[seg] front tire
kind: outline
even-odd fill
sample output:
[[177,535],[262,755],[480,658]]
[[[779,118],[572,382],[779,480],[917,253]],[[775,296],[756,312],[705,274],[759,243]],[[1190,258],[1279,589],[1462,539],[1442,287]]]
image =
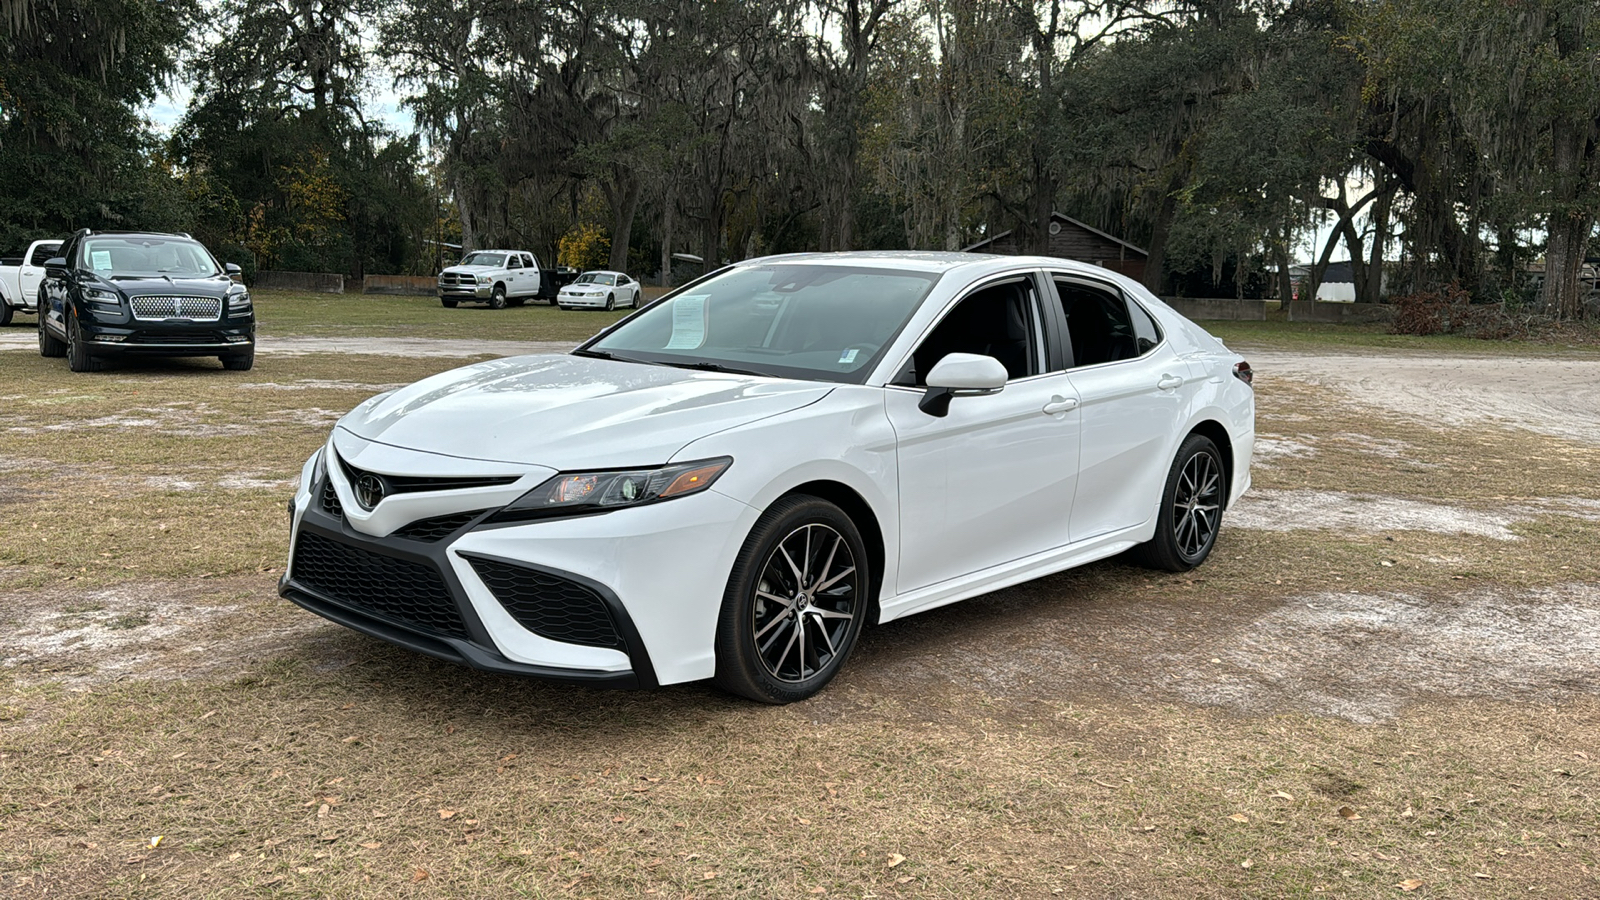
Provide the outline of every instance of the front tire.
[[101,370],[101,361],[91,354],[87,345],[83,339],[80,326],[75,322],[69,322],[67,326],[67,332],[66,355],[68,359],[69,369],[74,372],[92,372]]
[[441,298],[441,303],[444,308],[452,309],[457,308],[458,300]]
[[9,325],[13,317],[13,310],[11,306],[2,299],[0,299],[0,328]]
[[1191,434],[1182,443],[1172,465],[1163,491],[1156,532],[1153,538],[1132,551],[1134,558],[1146,567],[1173,572],[1188,571],[1201,564],[1214,548],[1227,495],[1226,472],[1220,452],[1214,442],[1203,435]]
[[504,286],[497,284],[494,288],[488,302],[489,307],[498,310],[503,309],[507,306],[506,290]]
[[254,347],[252,346],[246,353],[223,356],[219,357],[221,364],[225,370],[234,371],[248,371],[253,367]]
[[715,683],[725,690],[763,703],[782,704],[807,699],[828,684],[848,658],[864,625],[870,603],[871,577],[866,549],[856,526],[838,506],[813,496],[797,495],[780,500],[761,516],[739,552],[726,587],[717,631]]
[[615,310],[615,296],[614,293],[608,295],[605,310],[609,312]]

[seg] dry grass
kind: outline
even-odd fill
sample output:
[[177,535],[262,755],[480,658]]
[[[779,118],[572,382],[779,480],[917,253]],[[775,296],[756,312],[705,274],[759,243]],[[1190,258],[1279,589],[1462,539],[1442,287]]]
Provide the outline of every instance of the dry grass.
[[[0,653],[0,896],[613,897],[623,896],[1166,897],[1396,896],[1414,878],[1418,897],[1600,896],[1596,792],[1600,683],[1581,657],[1514,681],[1503,671],[1517,647],[1489,645],[1445,658],[1444,649],[1495,635],[1483,610],[1524,616],[1530,640],[1584,624],[1600,568],[1600,522],[1540,507],[1507,527],[1516,540],[1412,530],[1226,530],[1211,562],[1190,576],[1160,576],[1109,561],[872,630],[836,686],[809,704],[757,708],[696,684],[647,693],[599,693],[475,673],[428,660],[322,622],[275,598],[274,579],[284,560],[287,483],[328,428],[304,409],[344,410],[375,391],[461,362],[344,356],[262,357],[251,374],[180,362],[67,379],[58,361],[0,351],[0,383],[17,385],[0,409]],[[1255,470],[1261,491],[1319,490],[1415,499],[1488,513],[1561,497],[1597,500],[1595,447],[1524,434],[1427,428],[1279,381],[1261,385],[1261,430],[1313,449]],[[1411,604],[1418,618],[1360,635],[1340,617],[1296,616],[1342,598]]]
[[[253,292],[261,333],[271,336],[470,338],[506,340],[581,341],[632,311],[611,312],[584,310],[563,311],[542,303],[496,310],[479,305],[464,305],[454,309],[444,309],[436,298],[411,296],[337,295],[265,290]],[[642,303],[662,293],[659,289],[647,288]]]

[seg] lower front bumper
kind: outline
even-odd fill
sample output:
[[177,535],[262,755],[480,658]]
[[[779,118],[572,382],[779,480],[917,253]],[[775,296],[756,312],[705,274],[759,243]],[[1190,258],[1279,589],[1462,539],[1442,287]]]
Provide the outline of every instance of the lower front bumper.
[[488,285],[473,287],[459,287],[453,286],[449,287],[439,286],[437,295],[442,299],[456,300],[461,301],[486,300],[491,296],[492,288]]

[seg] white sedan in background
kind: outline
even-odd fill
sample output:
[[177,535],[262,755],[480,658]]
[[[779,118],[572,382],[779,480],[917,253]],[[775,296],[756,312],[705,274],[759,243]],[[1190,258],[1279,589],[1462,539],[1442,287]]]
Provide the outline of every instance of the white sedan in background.
[[1246,361],[1132,281],[1097,267],[1050,258],[916,252],[787,255],[741,262],[686,286],[567,353],[480,362],[368,400],[344,417],[306,465],[292,507],[291,556],[280,593],[328,619],[423,653],[486,670],[613,686],[651,686],[704,679],[757,701],[784,703],[814,695],[839,671],[864,628],[1124,552],[1159,570],[1186,571],[1208,558],[1225,509],[1249,486],[1254,433],[1252,374]]
[[640,284],[624,273],[608,271],[589,271],[581,274],[572,282],[560,289],[556,303],[561,309],[588,308],[611,310],[619,307],[638,308],[640,296]]

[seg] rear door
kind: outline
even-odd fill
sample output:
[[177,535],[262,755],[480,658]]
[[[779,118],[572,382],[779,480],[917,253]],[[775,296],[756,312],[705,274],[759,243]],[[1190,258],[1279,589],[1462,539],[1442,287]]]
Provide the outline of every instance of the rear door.
[[1050,284],[1064,317],[1072,357],[1067,374],[1082,404],[1081,464],[1072,507],[1069,536],[1076,542],[1143,523],[1156,513],[1176,442],[1199,383],[1184,360],[1177,357],[1151,315],[1111,283],[1067,273],[1051,273]]
[[60,244],[41,244],[33,247],[27,258],[24,259],[19,271],[19,283],[20,295],[17,299],[21,305],[32,307],[36,302],[39,288],[44,276],[44,264],[60,250]]

